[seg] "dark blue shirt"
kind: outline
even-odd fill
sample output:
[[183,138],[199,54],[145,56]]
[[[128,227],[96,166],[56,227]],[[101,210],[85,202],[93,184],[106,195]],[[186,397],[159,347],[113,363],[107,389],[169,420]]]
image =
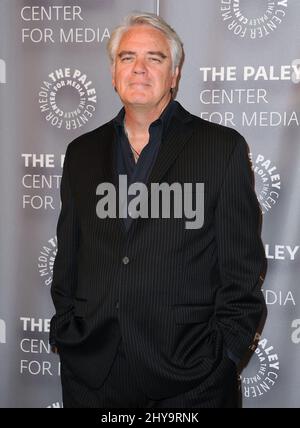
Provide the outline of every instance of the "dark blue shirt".
[[[149,142],[143,149],[136,163],[124,128],[124,122],[125,110],[123,107],[113,121],[116,130],[117,140],[117,175],[127,175],[127,186],[135,182],[140,182],[146,184],[156,159],[161,144],[165,136],[177,103],[176,101],[171,100],[158,119],[151,123],[149,130]],[[128,215],[124,220],[125,225],[127,232],[133,219]],[[128,196],[128,204],[130,201],[130,196]]]

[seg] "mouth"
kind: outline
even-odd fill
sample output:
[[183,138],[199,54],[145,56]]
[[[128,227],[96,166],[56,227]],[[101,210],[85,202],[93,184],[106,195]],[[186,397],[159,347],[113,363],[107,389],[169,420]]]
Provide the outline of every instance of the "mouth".
[[145,87],[151,86],[150,85],[149,83],[139,82],[133,82],[128,85],[130,86]]

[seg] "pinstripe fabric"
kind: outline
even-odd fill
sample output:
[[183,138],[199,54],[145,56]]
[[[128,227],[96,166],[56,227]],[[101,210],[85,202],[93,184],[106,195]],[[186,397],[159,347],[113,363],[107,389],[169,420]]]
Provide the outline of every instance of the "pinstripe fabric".
[[[252,184],[252,175],[247,154],[247,146],[243,138],[234,130],[204,121],[188,113],[178,104],[170,125],[168,135],[162,143],[148,182],[149,190],[151,182],[199,182],[205,185],[204,225],[201,229],[189,230],[185,228],[185,219],[136,219],[126,234],[122,219],[115,218],[99,219],[96,214],[97,195],[96,188],[100,182],[118,183],[114,168],[116,156],[114,130],[112,122],[78,138],[67,147],[61,187],[62,207],[57,229],[58,249],[54,267],[51,293],[57,314],[51,320],[51,341],[56,341],[62,363],[80,380],[89,387],[100,389],[111,367],[122,337],[126,357],[140,388],[150,399],[157,400],[185,393],[210,379],[210,384],[224,363],[224,348],[241,358],[251,344],[262,314],[266,309],[260,286],[260,274],[265,268],[265,256],[259,233],[260,223],[260,211]],[[125,255],[129,263],[123,263]]]
[[89,388],[74,376],[63,364],[61,374],[64,408],[160,408],[235,408],[240,407],[240,393],[238,381],[235,365],[230,359],[225,358],[214,373],[214,379],[213,383],[209,377],[194,388],[181,394],[172,396],[165,399],[155,400],[148,398],[136,381],[135,373],[129,365],[124,350],[122,340],[112,366],[103,385],[97,389]]

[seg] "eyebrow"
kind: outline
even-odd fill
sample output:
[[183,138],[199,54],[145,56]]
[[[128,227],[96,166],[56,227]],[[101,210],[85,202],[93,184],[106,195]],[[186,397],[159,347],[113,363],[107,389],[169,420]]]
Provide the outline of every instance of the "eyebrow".
[[119,58],[123,57],[121,56],[130,55],[135,55],[135,52],[131,51],[121,51],[118,55]]
[[[147,54],[151,55],[155,55],[161,57],[163,59],[167,58],[167,55],[160,51],[148,51]],[[121,51],[118,55],[119,58],[121,58],[126,55],[136,55],[136,52],[132,51]]]

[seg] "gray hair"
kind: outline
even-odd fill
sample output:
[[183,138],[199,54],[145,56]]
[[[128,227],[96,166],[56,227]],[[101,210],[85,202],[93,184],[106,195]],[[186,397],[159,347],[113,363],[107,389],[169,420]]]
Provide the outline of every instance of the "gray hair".
[[176,67],[180,67],[183,57],[183,44],[177,34],[170,25],[169,25],[160,17],[154,14],[148,13],[133,13],[125,17],[124,22],[116,28],[112,33],[109,41],[107,45],[107,49],[110,60],[113,65],[115,63],[116,55],[119,44],[124,33],[134,26],[139,25],[148,25],[161,31],[165,36],[169,43],[172,61],[172,69],[174,74]]

